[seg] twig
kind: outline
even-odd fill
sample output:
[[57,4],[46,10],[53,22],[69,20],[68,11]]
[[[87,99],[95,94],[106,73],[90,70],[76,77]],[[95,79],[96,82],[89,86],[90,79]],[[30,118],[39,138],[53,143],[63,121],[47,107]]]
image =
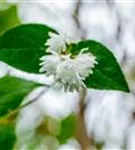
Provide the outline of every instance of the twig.
[[26,103],[18,108],[19,110],[22,109],[27,106],[33,103],[43,96],[48,90],[48,88],[45,89],[44,87],[43,91],[42,89],[39,94],[32,100]]
[[83,28],[82,27],[81,23],[79,19],[79,15],[81,8],[82,4],[82,0],[78,0],[76,3],[76,6],[74,10],[73,15],[72,15],[77,28],[80,33],[81,39],[85,39],[85,32]]
[[81,149],[83,150],[87,150],[89,148],[91,141],[92,140],[88,137],[86,128],[85,123],[84,115],[86,107],[85,101],[87,94],[87,89],[85,88],[83,88],[80,93],[79,106],[79,111],[77,115],[77,126],[76,137],[81,146]]

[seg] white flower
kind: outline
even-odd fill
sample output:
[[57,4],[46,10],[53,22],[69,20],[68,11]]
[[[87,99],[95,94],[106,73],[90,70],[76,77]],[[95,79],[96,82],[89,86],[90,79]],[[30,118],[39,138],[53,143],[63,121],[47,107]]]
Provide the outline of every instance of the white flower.
[[47,52],[57,53],[60,54],[61,52],[66,50],[66,44],[65,39],[63,35],[59,35],[51,32],[49,32],[49,35],[50,37],[45,44],[47,46],[48,46]]
[[60,82],[64,87],[65,90],[68,90],[73,91],[75,88],[78,92],[79,88],[80,87],[85,87],[85,83],[84,85],[83,80],[91,74],[93,73],[92,69],[97,63],[95,59],[96,59],[91,53],[83,54],[80,53],[76,58],[72,59],[69,57],[65,58],[65,60],[59,64],[58,68],[57,66],[56,80]]
[[63,86],[64,86],[65,91],[70,90],[68,91],[73,91],[75,88],[78,92],[80,86],[83,87],[81,86],[85,87],[85,85],[82,80],[78,73],[77,71],[76,73],[76,65],[74,60],[70,59],[63,61],[58,67],[57,69],[56,80],[57,81]]
[[56,73],[57,67],[61,61],[60,57],[56,55],[47,55],[42,57],[39,59],[43,62],[39,64],[42,66],[39,71],[41,72],[45,72],[47,76],[51,75],[55,75]]
[[64,87],[65,91],[74,91],[74,89],[78,91],[79,89],[79,87],[85,87],[83,80],[91,74],[94,72],[92,70],[94,66],[95,68],[95,64],[97,64],[96,59],[97,58],[90,53],[86,53],[82,54],[82,51],[79,55],[74,58],[73,58],[69,55],[55,55],[53,54],[44,56],[39,60],[43,61],[40,65],[42,66],[40,70],[40,72],[45,72],[47,76],[48,75],[54,75],[57,84],[60,88],[63,87]]
[[65,91],[72,91],[76,90],[78,91],[80,87],[85,87],[85,85],[83,81],[91,74],[93,73],[93,69],[97,63],[96,61],[96,57],[94,56],[90,53],[85,53],[83,52],[88,50],[88,48],[82,49],[78,56],[72,56],[67,50],[68,45],[72,44],[70,43],[74,43],[76,42],[70,39],[72,38],[67,38],[66,36],[53,33],[49,32],[50,39],[48,39],[46,44],[44,45],[48,46],[47,51],[51,53],[50,55],[47,55],[40,58],[40,59],[42,62],[40,65],[42,66],[40,70],[40,72],[45,72],[47,76],[52,75],[53,75],[55,80],[55,85],[59,87],[59,88],[63,88],[64,86]]
[[60,54],[61,52],[65,52],[66,51],[66,47],[67,43],[69,46],[69,44],[79,42],[77,40],[73,40],[65,35],[64,34],[60,34],[60,35],[55,33],[49,32],[49,35],[50,37],[45,44],[47,47],[48,45],[47,52],[50,52],[54,54],[55,53]]
[[76,70],[79,74],[83,80],[87,77],[90,75],[88,74],[93,74],[93,72],[92,68],[96,67],[95,66],[96,63],[97,65],[96,59],[97,58],[90,53],[86,53],[84,54],[80,54],[76,57],[75,61],[76,59]]

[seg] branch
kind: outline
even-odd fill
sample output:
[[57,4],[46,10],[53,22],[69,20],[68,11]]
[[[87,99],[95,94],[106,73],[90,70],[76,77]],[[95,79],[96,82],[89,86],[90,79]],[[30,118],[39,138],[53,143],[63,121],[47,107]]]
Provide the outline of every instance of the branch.
[[76,3],[76,5],[72,16],[74,20],[76,26],[81,35],[80,34],[81,38],[81,39],[85,39],[85,32],[83,28],[82,27],[81,23],[79,19],[79,15],[81,8],[82,4],[82,0],[78,0]]
[[88,137],[86,128],[85,123],[84,115],[86,107],[85,101],[87,94],[87,89],[85,88],[84,87],[80,93],[79,106],[79,111],[77,115],[77,125],[76,138],[80,144],[81,145],[81,149],[83,150],[87,150],[90,145],[91,141],[92,140]]

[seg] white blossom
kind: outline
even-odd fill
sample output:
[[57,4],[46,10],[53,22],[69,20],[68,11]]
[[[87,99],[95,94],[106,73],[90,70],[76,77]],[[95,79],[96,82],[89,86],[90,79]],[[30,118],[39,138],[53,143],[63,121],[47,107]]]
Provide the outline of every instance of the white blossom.
[[48,46],[47,52],[57,53],[60,54],[61,52],[66,50],[66,46],[65,37],[63,35],[59,35],[51,32],[49,32],[49,35],[50,37],[45,44],[47,46]]
[[85,51],[88,51],[88,48],[86,48],[82,49],[80,53],[78,55],[74,56],[69,52],[67,50],[68,45],[69,45],[75,41],[73,41],[71,40],[62,35],[60,35],[53,33],[50,32],[49,34],[51,38],[46,41],[48,42],[44,45],[48,46],[47,52],[49,52],[52,54],[41,57],[40,60],[43,62],[39,64],[43,67],[41,67],[40,72],[43,72],[47,74],[45,75],[53,75],[56,83],[57,87],[66,89],[64,90],[67,91],[74,91],[74,90],[78,91],[79,89],[79,87],[85,87],[85,85],[83,81],[91,74],[93,73],[93,69],[97,63],[96,61],[96,57],[92,54]]
[[60,57],[56,55],[46,55],[42,57],[39,59],[43,62],[39,64],[42,66],[39,71],[41,72],[45,72],[47,76],[51,75],[55,75],[56,73],[57,67],[61,61]]
[[58,67],[57,69],[56,80],[57,80],[63,85],[65,90],[68,90],[73,91],[75,88],[78,92],[80,86],[81,87],[85,87],[85,85],[83,81],[88,75],[93,73],[92,69],[95,65],[97,62],[96,63],[95,58],[92,54],[88,53],[89,54],[80,54],[74,59],[72,59],[69,57],[66,58],[65,61],[61,62]]
[[63,34],[59,34],[61,35],[51,32],[49,32],[49,35],[50,37],[45,44],[47,47],[48,45],[47,52],[56,53],[60,54],[61,52],[65,52],[66,50],[66,44],[68,44],[69,46],[69,44],[78,42],[80,40],[76,40],[69,37]]
[[92,68],[96,67],[95,66],[96,63],[97,65],[96,59],[97,58],[90,53],[86,53],[84,54],[79,54],[76,58],[76,66],[77,68],[76,69],[79,74],[82,78],[82,79],[86,79],[84,78],[88,77],[89,74],[93,74]]
[[57,69],[56,80],[58,80],[64,87],[65,91],[69,90],[72,91],[75,89],[78,91],[80,86],[86,87],[85,86],[85,85],[82,80],[78,73],[77,71],[76,73],[76,65],[74,60],[70,59],[68,60],[66,60],[61,63],[58,67]]

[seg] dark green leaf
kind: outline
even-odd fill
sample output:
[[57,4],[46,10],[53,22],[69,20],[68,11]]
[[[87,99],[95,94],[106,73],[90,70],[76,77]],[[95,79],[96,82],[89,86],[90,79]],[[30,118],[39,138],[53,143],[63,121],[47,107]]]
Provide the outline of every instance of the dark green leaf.
[[34,73],[39,73],[39,65],[40,61],[39,58],[44,55],[45,55],[45,47],[44,45],[46,41],[49,37],[48,33],[51,32],[55,32],[54,30],[44,25],[38,24],[28,24],[26,25],[22,25],[12,29],[8,31],[0,37],[0,60],[4,61],[5,62],[14,67],[27,72]]
[[74,115],[71,115],[69,116],[63,120],[62,119],[61,125],[61,129],[60,133],[58,137],[59,142],[61,143],[59,144],[65,144],[69,138],[73,137],[75,133],[76,129],[76,119]]
[[89,52],[90,52],[95,56],[98,63],[94,69],[92,70],[94,71],[93,75],[91,75],[84,81],[87,87],[90,88],[100,89],[109,90],[119,90],[127,92],[129,92],[129,89],[127,83],[119,65],[117,62],[117,61],[111,51],[101,44],[95,41],[91,40],[87,40],[85,41],[80,42],[76,45],[73,45],[71,52],[72,54],[76,55],[84,48],[89,48]]
[[7,114],[8,112],[13,110],[18,107],[24,98],[24,97],[28,95],[27,94],[37,87],[41,85],[40,84],[34,83],[30,81],[28,81],[14,77],[6,76],[0,79],[0,116],[3,116]]
[[16,139],[14,128],[14,126],[12,125],[0,125],[0,149],[3,150],[12,150],[13,147]]

